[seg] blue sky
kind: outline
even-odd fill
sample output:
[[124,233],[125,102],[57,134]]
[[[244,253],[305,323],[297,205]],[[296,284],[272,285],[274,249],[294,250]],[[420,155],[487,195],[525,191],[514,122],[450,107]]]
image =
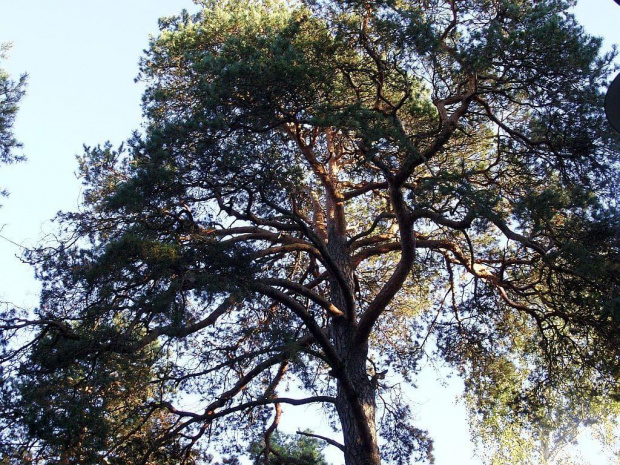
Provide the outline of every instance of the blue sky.
[[[74,174],[77,167],[75,155],[82,153],[82,144],[94,145],[109,140],[118,145],[141,125],[140,99],[142,87],[134,83],[138,59],[148,42],[149,33],[156,33],[158,17],[179,13],[182,8],[196,9],[190,0],[110,0],[103,2],[80,0],[0,0],[0,42],[13,42],[10,58],[4,65],[14,77],[25,71],[29,74],[27,95],[24,99],[15,126],[16,135],[24,144],[24,152],[29,159],[26,163],[0,168],[0,185],[11,192],[10,198],[0,200],[4,205],[0,210],[0,235],[17,243],[29,247],[53,232],[48,221],[60,210],[73,210],[79,207],[80,185]],[[429,428],[436,441],[437,465],[478,464],[476,460],[467,461],[471,452],[463,409],[454,407],[453,395],[458,389],[458,382],[442,389],[434,380],[434,376],[426,376],[416,397],[422,425]],[[0,237],[0,298],[27,307],[36,306],[38,289],[30,268],[18,259],[20,248]],[[578,18],[591,34],[604,37],[604,47],[609,49],[612,43],[620,43],[620,7],[612,0],[580,0],[575,11]]]

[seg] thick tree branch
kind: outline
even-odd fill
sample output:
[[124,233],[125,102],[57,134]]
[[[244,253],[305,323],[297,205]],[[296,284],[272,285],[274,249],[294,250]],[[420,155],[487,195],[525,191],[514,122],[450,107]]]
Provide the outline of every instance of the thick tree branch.
[[191,334],[198,332],[207,327],[215,324],[218,318],[230,310],[239,300],[234,296],[230,296],[205,318],[191,325],[180,328],[176,326],[157,327],[149,331],[145,337],[132,346],[132,351],[138,350],[155,341],[159,336],[163,335],[175,338],[183,338]]
[[402,287],[412,267],[415,257],[415,249],[413,228],[414,220],[405,202],[400,186],[394,185],[390,185],[390,199],[398,221],[400,236],[401,253],[399,261],[393,273],[388,280],[367,307],[361,316],[359,320],[357,339],[357,343],[362,343],[366,342],[370,334],[375,323],[391,300]]
[[268,285],[274,286],[283,287],[311,300],[323,308],[329,316],[336,317],[344,316],[344,313],[333,304],[303,285],[284,279],[268,278],[260,281]]
[[364,194],[370,191],[384,189],[388,187],[388,182],[368,182],[360,187],[344,192],[343,195],[344,200],[350,200],[354,198]]
[[342,367],[342,363],[324,330],[318,324],[312,315],[296,300],[290,296],[272,287],[260,282],[255,281],[247,283],[249,287],[262,294],[275,300],[290,309],[293,313],[299,317],[320,346],[323,350],[333,369],[338,370]]
[[256,407],[274,404],[286,404],[295,406],[299,406],[314,403],[328,403],[332,404],[335,402],[335,398],[330,396],[316,396],[300,399],[295,398],[281,397],[268,398],[251,401],[226,409],[206,415],[203,419],[211,420]]
[[455,230],[463,230],[469,228],[476,217],[476,213],[473,209],[467,212],[467,214],[460,220],[452,220],[443,216],[442,215],[427,209],[415,209],[410,213],[414,220],[422,218],[430,219],[430,220],[439,225],[448,227]]

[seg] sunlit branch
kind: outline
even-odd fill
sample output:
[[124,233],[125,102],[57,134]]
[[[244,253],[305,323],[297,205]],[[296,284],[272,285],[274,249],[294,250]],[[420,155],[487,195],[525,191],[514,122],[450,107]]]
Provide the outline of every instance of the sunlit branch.
[[263,282],[268,285],[283,287],[300,295],[308,298],[323,308],[329,316],[339,317],[344,316],[344,313],[333,304],[319,295],[315,293],[308,288],[302,285],[285,279],[270,278],[261,280]]
[[344,295],[347,305],[345,312],[348,316],[352,314],[355,307],[355,298],[340,268],[335,262],[333,258],[327,249],[325,242],[315,233],[299,218],[290,212],[268,200],[262,191],[261,194],[264,202],[274,209],[282,214],[287,215],[301,227],[306,235],[319,251],[328,273],[336,280]]

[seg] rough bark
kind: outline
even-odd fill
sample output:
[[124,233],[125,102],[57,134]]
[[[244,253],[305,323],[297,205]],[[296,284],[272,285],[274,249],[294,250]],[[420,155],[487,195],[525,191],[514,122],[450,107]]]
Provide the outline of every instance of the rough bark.
[[[337,381],[337,393],[335,405],[340,419],[344,440],[345,465],[379,465],[380,460],[375,421],[376,404],[375,399],[376,390],[367,373],[366,364],[368,353],[368,345],[366,341],[362,343],[358,342],[358,330],[354,307],[350,313],[333,319],[331,327],[330,337],[342,365],[340,372],[336,373]],[[328,251],[344,277],[348,289],[342,289],[342,284],[334,279],[330,279],[331,297],[332,303],[339,308],[346,308],[347,302],[345,294],[354,290],[354,277],[350,253],[347,246],[346,229],[344,222],[344,215],[340,215],[336,212],[328,212],[331,219],[328,234]],[[337,204],[330,202],[328,208],[338,209]],[[341,218],[342,222],[337,221]]]
[[[366,362],[368,348],[367,344],[360,345],[356,343],[356,331],[354,325],[340,317],[332,327],[332,337],[337,350],[344,364],[343,375],[347,380],[339,379],[335,405],[340,419],[344,440],[345,465],[379,465],[380,461],[375,422],[375,388],[367,375]],[[347,387],[348,381],[352,385]]]

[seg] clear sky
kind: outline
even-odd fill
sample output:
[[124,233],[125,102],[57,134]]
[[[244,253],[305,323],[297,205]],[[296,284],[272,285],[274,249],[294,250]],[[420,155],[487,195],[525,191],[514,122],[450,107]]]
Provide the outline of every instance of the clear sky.
[[[3,64],[14,77],[26,71],[29,75],[27,94],[22,103],[15,127],[16,137],[24,143],[24,152],[29,159],[26,163],[0,168],[0,187],[10,190],[10,198],[0,200],[0,235],[7,239],[0,238],[0,299],[28,307],[37,306],[38,286],[29,267],[19,261],[20,248],[6,239],[27,247],[35,244],[46,234],[53,232],[48,221],[60,210],[75,210],[78,206],[80,185],[74,174],[77,166],[74,156],[81,153],[83,144],[94,145],[110,140],[115,144],[122,143],[141,123],[140,99],[142,87],[134,83],[138,59],[148,42],[149,34],[157,32],[158,17],[177,14],[183,8],[196,9],[190,0],[0,0],[0,42],[13,42],[10,59]],[[458,391],[459,383],[451,382],[446,389],[434,382],[434,375],[426,375],[414,397],[421,426],[429,429],[436,442],[436,465],[478,465],[480,461],[470,458],[473,451],[468,439],[467,425],[463,409],[454,406],[454,394]],[[574,13],[591,34],[604,37],[604,46],[608,50],[614,42],[620,45],[620,7],[612,0],[580,0]],[[600,463],[593,453],[585,452],[593,463]]]

